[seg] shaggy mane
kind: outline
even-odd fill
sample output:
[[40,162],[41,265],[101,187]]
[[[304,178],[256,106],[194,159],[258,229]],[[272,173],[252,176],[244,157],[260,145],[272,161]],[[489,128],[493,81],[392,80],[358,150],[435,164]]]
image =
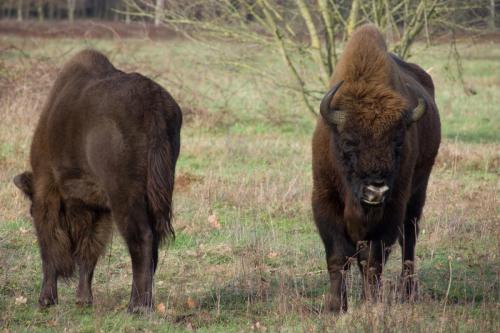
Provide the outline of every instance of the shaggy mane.
[[337,82],[343,79],[344,83],[334,101],[335,108],[348,111],[348,118],[355,122],[357,127],[361,127],[376,138],[382,135],[401,119],[406,106],[406,102],[399,93],[392,88],[394,73],[393,65],[388,52],[384,38],[375,26],[370,24],[361,27],[355,31],[347,44],[336,70],[333,80]]

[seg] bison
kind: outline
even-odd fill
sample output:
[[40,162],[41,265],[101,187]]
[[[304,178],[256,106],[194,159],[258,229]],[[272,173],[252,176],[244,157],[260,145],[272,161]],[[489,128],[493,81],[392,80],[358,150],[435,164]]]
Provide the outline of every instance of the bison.
[[152,307],[152,291],[153,277],[158,261],[158,245],[175,235],[171,222],[175,167],[180,148],[181,110],[169,93],[150,79],[137,73],[125,73],[115,68],[103,54],[93,50],[84,50],[74,56],[59,73],[41,113],[33,138],[30,157],[32,172],[27,171],[16,176],[14,182],[31,200],[31,212],[42,258],[43,279],[39,302],[44,307],[58,303],[57,284],[58,278],[69,278],[77,265],[79,272],[79,282],[76,294],[77,304],[91,304],[93,300],[91,286],[94,268],[111,235],[113,220],[126,242],[132,261],[132,288],[128,310],[134,312],[147,310]]
[[414,298],[416,285],[414,273],[415,246],[419,228],[418,224],[425,201],[428,181],[440,143],[440,120],[434,98],[434,85],[430,76],[418,65],[407,63],[388,51],[383,37],[374,25],[365,25],[356,30],[348,42],[331,78],[331,88],[321,101],[320,112],[312,142],[313,185],[312,206],[315,223],[324,245],[331,286],[327,306],[335,312],[347,310],[345,271],[349,270],[351,259],[356,259],[363,276],[363,297],[369,299],[376,296],[384,263],[387,259],[392,245],[398,239],[402,249],[402,284],[404,299]]

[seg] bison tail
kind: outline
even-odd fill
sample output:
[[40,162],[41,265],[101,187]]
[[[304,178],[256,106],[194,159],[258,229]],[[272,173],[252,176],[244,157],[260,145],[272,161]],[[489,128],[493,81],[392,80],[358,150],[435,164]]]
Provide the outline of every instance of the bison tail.
[[[152,109],[149,125],[149,140],[147,172],[147,193],[149,209],[153,218],[153,226],[158,242],[161,243],[166,240],[175,238],[175,233],[171,222],[172,216],[172,196],[174,187],[175,173],[175,164],[179,153],[180,137],[180,124],[177,115],[180,115],[180,110],[174,101],[172,105],[160,103],[161,107]],[[173,119],[167,119],[174,114]]]

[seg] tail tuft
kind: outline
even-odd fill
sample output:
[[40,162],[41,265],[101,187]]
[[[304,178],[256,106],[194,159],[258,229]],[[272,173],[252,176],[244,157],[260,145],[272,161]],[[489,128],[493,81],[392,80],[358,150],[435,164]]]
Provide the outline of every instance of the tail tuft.
[[182,118],[180,109],[171,96],[162,89],[157,94],[157,101],[155,107],[150,109],[149,136],[147,183],[147,193],[149,206],[154,218],[154,228],[160,243],[170,238],[175,239],[175,233],[171,223],[172,215],[172,196],[174,187],[175,173],[175,166],[180,147],[180,130]]

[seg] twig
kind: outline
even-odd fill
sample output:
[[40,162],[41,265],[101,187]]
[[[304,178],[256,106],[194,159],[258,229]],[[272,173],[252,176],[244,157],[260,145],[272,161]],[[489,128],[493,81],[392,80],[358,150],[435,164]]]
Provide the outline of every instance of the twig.
[[[452,260],[451,256],[448,257],[449,271],[449,276],[447,289],[445,297],[443,309],[442,314],[442,319],[444,318],[446,311],[447,303],[451,287],[452,275],[452,267],[451,260]],[[442,320],[441,325],[440,332],[442,332],[444,327],[443,326],[443,322]]]

